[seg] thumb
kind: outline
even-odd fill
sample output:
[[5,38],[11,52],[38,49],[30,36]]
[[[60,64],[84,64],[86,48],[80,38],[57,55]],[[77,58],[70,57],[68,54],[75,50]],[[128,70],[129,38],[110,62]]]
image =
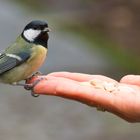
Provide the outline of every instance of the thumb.
[[122,78],[120,81],[120,83],[124,83],[134,85],[140,86],[140,75],[127,75],[123,77]]

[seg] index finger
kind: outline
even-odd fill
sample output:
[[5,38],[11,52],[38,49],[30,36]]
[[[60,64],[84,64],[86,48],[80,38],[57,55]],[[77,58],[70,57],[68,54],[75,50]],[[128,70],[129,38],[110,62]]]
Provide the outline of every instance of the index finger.
[[49,74],[48,75],[48,76],[61,77],[66,78],[80,82],[84,82],[89,81],[95,79],[97,79],[109,82],[116,82],[116,80],[110,78],[102,75],[92,75],[88,74],[78,73],[64,72],[54,72]]

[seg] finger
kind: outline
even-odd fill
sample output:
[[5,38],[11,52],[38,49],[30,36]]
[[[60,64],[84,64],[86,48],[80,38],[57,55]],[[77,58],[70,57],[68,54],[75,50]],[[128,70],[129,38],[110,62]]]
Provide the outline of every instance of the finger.
[[136,85],[140,86],[140,75],[127,75],[123,77],[120,81],[122,83],[130,84],[135,85]]
[[116,82],[116,81],[112,79],[105,76],[99,75],[92,75],[80,73],[76,73],[64,72],[56,72],[48,74],[48,76],[62,77],[67,78],[81,82],[89,81],[90,80],[97,79],[109,82]]
[[76,73],[64,72],[56,72],[49,74],[49,76],[62,77],[67,78],[78,81],[87,81],[91,80],[92,76],[87,74]]
[[112,95],[105,92],[104,90],[96,89],[92,87],[88,86],[84,86],[79,83],[81,82],[74,81],[70,79],[55,77],[51,77],[50,79],[41,81],[41,82],[37,84],[34,88],[34,92],[37,94],[52,95],[61,97],[70,99],[79,101],[82,103],[92,106],[99,106],[104,108],[109,111],[111,111],[113,106],[112,105],[113,102]]

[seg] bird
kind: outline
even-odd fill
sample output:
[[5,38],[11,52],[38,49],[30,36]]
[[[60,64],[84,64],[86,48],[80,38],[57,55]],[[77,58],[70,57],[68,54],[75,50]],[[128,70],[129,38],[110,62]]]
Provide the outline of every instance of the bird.
[[21,33],[17,38],[14,43],[4,50],[0,55],[0,82],[5,84],[18,85],[19,82],[27,79],[42,66],[44,62],[47,55],[48,47],[48,42],[50,29],[48,26],[48,22],[40,20],[34,20],[32,21],[26,25]]

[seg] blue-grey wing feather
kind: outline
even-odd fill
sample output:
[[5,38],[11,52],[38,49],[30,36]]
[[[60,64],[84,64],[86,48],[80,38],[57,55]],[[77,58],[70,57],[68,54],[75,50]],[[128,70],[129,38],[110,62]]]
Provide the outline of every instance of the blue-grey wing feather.
[[23,53],[13,54],[16,55],[22,59],[20,60],[16,58],[12,57],[11,57],[7,55],[4,53],[0,55],[0,75],[10,70],[23,63],[30,57],[30,54],[25,52],[21,52]]

